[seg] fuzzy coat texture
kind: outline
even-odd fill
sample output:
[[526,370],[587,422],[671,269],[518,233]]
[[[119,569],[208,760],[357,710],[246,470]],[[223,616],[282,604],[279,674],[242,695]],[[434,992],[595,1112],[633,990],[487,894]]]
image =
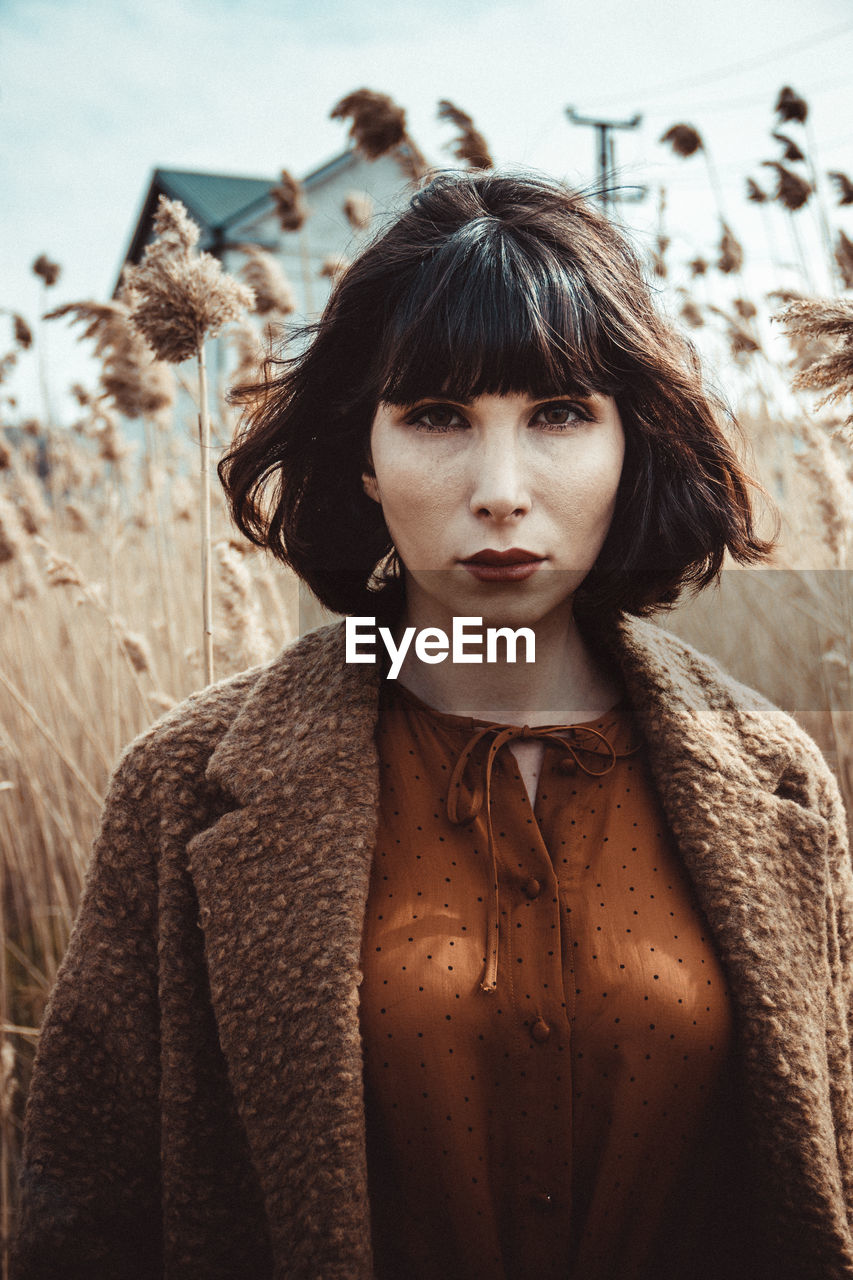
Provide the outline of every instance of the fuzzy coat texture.
[[[269,664],[206,689],[177,707],[127,749],[113,778],[73,934],[46,1013],[27,1110],[20,1221],[12,1271],[15,1280],[369,1280],[372,1270],[358,1002],[360,942],[377,821],[379,774],[374,738],[379,681],[376,667],[344,663],[343,623],[304,636]],[[767,1279],[834,1280],[853,1277],[853,879],[838,788],[814,743],[791,718],[652,623],[628,619],[605,640],[646,738],[661,799],[729,980],[739,1031],[739,1061],[748,1131],[743,1160],[756,1196],[755,1233]]]

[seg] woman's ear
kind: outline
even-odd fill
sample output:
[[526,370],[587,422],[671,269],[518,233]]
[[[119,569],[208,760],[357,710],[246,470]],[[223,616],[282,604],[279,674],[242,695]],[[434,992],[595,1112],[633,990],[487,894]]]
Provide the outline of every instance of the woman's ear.
[[381,501],[375,474],[371,471],[365,471],[362,475],[362,482],[365,493],[376,502],[381,505]]
[[374,469],[371,452],[369,446],[366,448],[364,460],[365,469],[362,475],[362,481],[364,492],[373,500],[381,505],[381,501]]

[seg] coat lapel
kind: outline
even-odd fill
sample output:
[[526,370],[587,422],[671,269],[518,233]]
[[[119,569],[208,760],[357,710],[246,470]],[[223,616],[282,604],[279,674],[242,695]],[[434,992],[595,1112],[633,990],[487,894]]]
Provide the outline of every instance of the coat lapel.
[[739,1036],[738,1069],[750,1148],[743,1153],[779,1251],[778,1257],[803,1277],[836,1275],[839,1256],[849,1257],[851,1248],[836,1141],[827,1058],[827,995],[831,982],[827,950],[827,822],[812,806],[814,781],[808,762],[810,744],[795,757],[796,740],[806,738],[787,715],[653,624],[632,620],[622,623],[604,646],[618,663],[638,721],[647,740],[653,775],[682,860],[704,913],[729,983]]
[[[351,1259],[349,1276],[369,1275],[370,1253],[358,997],[360,947],[380,792],[374,736],[378,691],[377,668],[344,663],[343,625],[337,624],[306,636],[265,670],[211,759],[207,776],[234,797],[235,808],[194,839],[189,850],[205,939],[213,1004],[236,1098],[262,1183],[277,1256],[290,1256],[296,1274],[336,1275],[334,1259]],[[826,1223],[828,1210],[842,1202],[827,1093],[822,1012],[826,1001],[825,824],[793,786],[777,790],[792,760],[790,721],[753,692],[740,686],[653,624],[631,619],[599,641],[619,669],[648,749],[662,803],[728,977],[741,1034],[745,1094],[763,1167],[798,1191],[798,1214]],[[822,1177],[806,1177],[811,1160]]]
[[357,1012],[361,936],[378,806],[378,770],[374,740],[378,683],[374,668],[344,664],[343,639],[326,630],[307,636],[266,669],[209,762],[208,777],[234,797],[235,807],[192,841],[188,850],[204,933],[212,1002],[234,1093],[262,1185],[275,1256],[288,1274],[362,1277],[370,1274],[361,1048]]

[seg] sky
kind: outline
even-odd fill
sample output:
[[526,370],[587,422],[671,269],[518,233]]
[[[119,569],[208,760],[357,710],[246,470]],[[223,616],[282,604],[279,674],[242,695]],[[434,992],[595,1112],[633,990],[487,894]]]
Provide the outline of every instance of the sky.
[[[809,126],[819,169],[853,172],[853,24],[849,0],[721,0],[701,6],[684,0],[599,0],[593,5],[567,0],[370,0],[0,0],[0,308],[20,312],[34,326],[42,298],[30,264],[44,252],[64,269],[49,303],[109,298],[155,166],[273,178],[284,167],[301,176],[344,149],[347,127],[328,115],[345,93],[364,86],[388,94],[406,110],[410,132],[433,163],[448,163],[451,127],[436,120],[437,100],[447,97],[474,117],[499,165],[525,165],[584,186],[595,178],[593,130],[569,123],[565,109],[622,120],[641,112],[641,127],[617,136],[620,181],[649,189],[646,200],[621,211],[646,245],[656,224],[659,188],[666,188],[666,227],[674,263],[713,252],[717,219],[701,155],[680,161],[658,139],[670,124],[687,121],[699,130],[718,170],[727,215],[757,263],[768,258],[768,232],[760,211],[743,200],[746,175],[771,182],[760,161],[779,158],[781,148],[769,138],[777,90],[788,83],[810,103]],[[62,322],[45,325],[46,354],[54,374],[94,382],[94,367]],[[28,352],[6,386],[26,416],[42,411],[36,357]],[[816,214],[808,208],[799,223],[820,291],[827,281],[819,259]],[[780,258],[793,258],[789,225],[774,208],[770,231]],[[832,223],[853,238],[853,206],[838,210],[826,183]],[[0,314],[0,356],[11,344],[9,319]]]

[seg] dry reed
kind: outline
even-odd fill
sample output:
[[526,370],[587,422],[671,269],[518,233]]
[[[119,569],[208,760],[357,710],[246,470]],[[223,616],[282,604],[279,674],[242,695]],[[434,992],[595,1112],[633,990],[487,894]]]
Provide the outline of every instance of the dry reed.
[[771,137],[783,146],[783,154],[782,158],[785,163],[792,163],[803,162],[806,158],[803,152],[796,142],[787,135],[777,132],[772,132]]
[[774,199],[788,210],[794,212],[803,207],[809,199],[813,190],[811,184],[779,162],[768,160],[760,162],[766,167],[774,169],[777,177],[777,184]]
[[283,169],[280,174],[279,182],[271,191],[276,214],[282,230],[292,232],[300,230],[305,222],[309,212],[302,185],[288,170]]
[[32,347],[33,341],[33,335],[30,327],[22,316],[16,312],[12,314],[14,337],[15,341],[22,350],[28,350]]
[[247,258],[241,270],[241,276],[254,294],[254,311],[262,317],[273,313],[284,316],[296,310],[296,301],[293,288],[277,258],[257,245],[242,244],[237,247]]
[[838,206],[845,206],[853,204],[853,183],[845,173],[838,171],[830,171],[827,175],[836,187],[838,195]]
[[147,246],[140,265],[126,267],[123,279],[130,319],[160,360],[175,364],[197,356],[205,339],[216,336],[226,324],[238,318],[244,309],[253,306],[253,291],[224,273],[220,262],[210,254],[196,250],[200,231],[179,201],[170,201],[161,195],[154,221],[155,240]]
[[456,137],[446,144],[446,149],[450,150],[456,159],[472,170],[485,170],[495,167],[487,142],[484,137],[477,129],[471,117],[447,99],[441,99],[438,104],[438,119],[453,123],[459,131]]
[[407,131],[405,111],[387,95],[363,88],[346,95],[331,109],[330,119],[350,120],[349,136],[357,150],[370,160],[374,160],[387,153],[393,154],[404,174],[415,182],[426,173],[429,167],[425,158]]
[[198,366],[200,503],[202,567],[202,649],[206,684],[214,678],[213,648],[210,467],[211,436],[204,342],[206,338],[216,336],[225,325],[240,318],[244,310],[254,304],[254,292],[224,273],[220,262],[210,254],[196,250],[200,231],[180,202],[170,201],[161,195],[154,221],[156,239],[146,247],[140,266],[125,268],[124,287],[129,300],[130,318],[162,360],[175,364],[195,355]]
[[344,201],[343,210],[349,224],[355,232],[364,232],[370,227],[374,214],[375,206],[373,199],[366,191],[350,191]]
[[[796,388],[817,390],[825,393],[819,403],[819,407],[838,402],[853,394],[853,299],[806,299],[792,302],[775,317],[789,333],[798,333],[808,337],[837,339],[829,353],[797,372],[793,384]],[[848,429],[847,436],[853,443],[853,411],[843,424]]]
[[61,268],[59,264],[51,260],[45,254],[41,254],[32,264],[32,269],[35,275],[41,278],[46,287],[53,287],[57,282],[61,273]]
[[795,121],[799,123],[805,123],[808,115],[808,105],[805,99],[798,95],[788,85],[780,90],[775,107],[775,111],[779,116],[781,122]]

